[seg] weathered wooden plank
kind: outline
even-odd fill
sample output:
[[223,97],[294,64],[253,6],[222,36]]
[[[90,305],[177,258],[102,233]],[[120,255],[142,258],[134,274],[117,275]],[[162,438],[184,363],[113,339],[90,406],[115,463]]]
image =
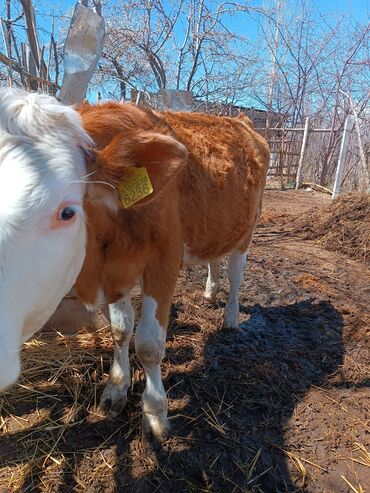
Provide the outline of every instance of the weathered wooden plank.
[[77,4],[74,13],[66,41],[64,47],[64,75],[60,97],[63,102],[70,104],[79,103],[84,99],[88,85],[101,55],[103,49],[105,37],[105,28],[104,19],[84,5]]

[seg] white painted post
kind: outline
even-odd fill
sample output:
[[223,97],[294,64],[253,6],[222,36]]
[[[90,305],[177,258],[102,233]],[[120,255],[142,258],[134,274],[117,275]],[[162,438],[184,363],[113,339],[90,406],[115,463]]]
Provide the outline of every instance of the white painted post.
[[348,115],[345,122],[343,132],[340,150],[337,167],[335,180],[332,195],[332,199],[335,199],[339,195],[340,191],[343,172],[344,166],[346,159],[348,145],[350,134],[352,130],[354,123],[354,119],[352,115]]
[[137,93],[136,101],[135,104],[138,105],[140,104],[141,100],[142,92],[139,90]]
[[300,153],[300,157],[297,172],[295,189],[298,190],[301,184],[301,174],[304,161],[306,148],[307,146],[309,130],[309,117],[307,117],[305,121],[304,131],[302,140],[302,144]]

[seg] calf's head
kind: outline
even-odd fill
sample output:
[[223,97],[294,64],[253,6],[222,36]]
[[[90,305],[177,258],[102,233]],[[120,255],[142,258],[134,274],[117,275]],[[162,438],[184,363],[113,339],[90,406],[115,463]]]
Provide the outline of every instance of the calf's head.
[[81,268],[85,253],[85,226],[83,206],[85,165],[84,151],[92,142],[83,128],[79,116],[72,108],[63,106],[52,97],[1,88],[0,93],[0,392],[16,380],[20,371],[20,359],[19,355],[21,344],[35,333],[47,320],[54,311],[62,298],[71,288]]

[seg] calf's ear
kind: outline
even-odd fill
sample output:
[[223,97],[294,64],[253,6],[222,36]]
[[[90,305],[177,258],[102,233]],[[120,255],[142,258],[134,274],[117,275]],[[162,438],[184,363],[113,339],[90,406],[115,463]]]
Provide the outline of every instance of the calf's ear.
[[[141,131],[134,134],[120,133],[101,151],[96,155],[96,170],[93,180],[106,182],[115,189],[115,197],[119,200],[120,194],[125,193],[125,188],[131,189],[136,179],[150,180],[149,184],[152,191],[132,204],[141,204],[151,200],[164,190],[168,184],[186,162],[188,153],[184,145],[171,136],[153,132]],[[112,194],[112,187],[109,191],[106,186],[104,192],[101,185],[99,189],[102,199],[107,202],[107,193]],[[110,205],[112,205],[112,197],[110,197]]]

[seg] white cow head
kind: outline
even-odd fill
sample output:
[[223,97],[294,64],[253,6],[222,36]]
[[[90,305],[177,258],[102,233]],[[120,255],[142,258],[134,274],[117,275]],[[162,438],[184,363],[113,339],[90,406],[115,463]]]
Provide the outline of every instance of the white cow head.
[[83,129],[79,115],[70,107],[63,106],[52,97],[0,88],[0,391],[16,381],[20,372],[20,350],[22,343],[34,334],[50,317],[63,297],[71,288],[81,268],[85,253],[85,230],[83,206],[85,165],[84,149],[91,145],[91,140]]

